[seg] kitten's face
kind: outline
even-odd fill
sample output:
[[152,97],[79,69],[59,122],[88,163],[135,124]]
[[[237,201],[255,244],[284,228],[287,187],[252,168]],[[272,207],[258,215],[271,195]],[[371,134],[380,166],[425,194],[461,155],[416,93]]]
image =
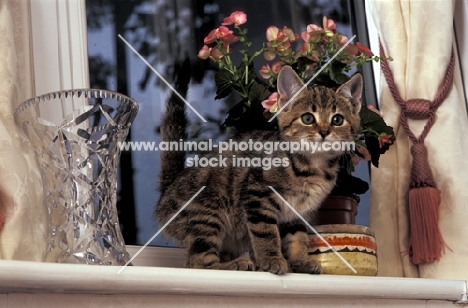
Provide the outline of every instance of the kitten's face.
[[326,141],[330,142],[351,141],[355,139],[359,123],[359,116],[354,111],[353,105],[347,99],[330,89],[323,87],[318,87],[310,89],[306,89],[292,101],[290,109],[278,115],[278,121],[280,129],[284,138],[293,141],[298,141],[305,140],[311,142],[321,142]]
[[[355,75],[348,82],[344,84],[336,91],[325,87],[318,87],[300,90],[304,84],[294,71],[289,66],[285,66],[281,71],[278,78],[278,88],[279,98],[278,103],[280,107],[286,106],[278,116],[278,123],[280,131],[284,139],[290,141],[325,142],[333,142],[352,141],[355,139],[359,125],[359,112],[361,104],[362,83],[362,79],[361,75]],[[293,97],[299,91],[298,95]]]

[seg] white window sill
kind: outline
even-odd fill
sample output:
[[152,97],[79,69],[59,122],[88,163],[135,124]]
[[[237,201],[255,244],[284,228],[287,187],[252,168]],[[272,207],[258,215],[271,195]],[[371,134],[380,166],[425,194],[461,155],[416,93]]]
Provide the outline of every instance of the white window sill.
[[[291,274],[279,276],[268,273],[203,270],[176,268],[140,266],[128,266],[118,275],[119,267],[92,266],[12,261],[0,261],[0,308],[21,307],[83,307],[83,302],[88,307],[176,307],[200,306],[205,307],[237,306],[248,307],[377,307],[453,307],[454,303],[466,303],[467,289],[467,282],[460,280],[442,280],[399,278],[344,276]],[[180,258],[174,257],[166,260],[180,262]]]

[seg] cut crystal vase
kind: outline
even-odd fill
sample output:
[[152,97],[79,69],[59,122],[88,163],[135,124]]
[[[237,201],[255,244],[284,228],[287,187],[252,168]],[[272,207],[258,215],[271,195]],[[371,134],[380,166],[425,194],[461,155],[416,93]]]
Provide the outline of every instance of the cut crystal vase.
[[49,233],[45,261],[50,262],[113,265],[123,265],[130,259],[121,233],[116,206],[117,168],[120,157],[120,146],[127,136],[130,126],[138,111],[138,104],[132,99],[115,92],[104,90],[83,89],[56,92],[29,99],[15,109],[15,120],[28,138],[37,155],[43,182],[45,200],[48,211]]

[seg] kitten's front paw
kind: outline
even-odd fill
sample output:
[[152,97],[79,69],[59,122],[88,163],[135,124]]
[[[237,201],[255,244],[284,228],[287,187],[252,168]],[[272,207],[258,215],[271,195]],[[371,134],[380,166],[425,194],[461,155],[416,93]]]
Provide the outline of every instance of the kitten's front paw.
[[259,271],[267,271],[276,274],[281,275],[287,272],[288,270],[288,266],[287,262],[282,256],[278,256],[278,257],[265,258],[258,261],[257,262],[257,267]]
[[293,272],[296,273],[318,274],[320,274],[322,269],[320,263],[315,260],[309,258],[305,260],[300,260],[290,261],[290,265]]
[[255,267],[253,263],[250,259],[246,258],[238,258],[238,259],[228,262],[219,264],[219,269],[226,270],[246,271],[250,271],[254,270]]
[[236,263],[237,268],[236,269],[236,270],[243,271],[251,271],[256,267],[250,259],[242,258],[244,259],[239,258]]

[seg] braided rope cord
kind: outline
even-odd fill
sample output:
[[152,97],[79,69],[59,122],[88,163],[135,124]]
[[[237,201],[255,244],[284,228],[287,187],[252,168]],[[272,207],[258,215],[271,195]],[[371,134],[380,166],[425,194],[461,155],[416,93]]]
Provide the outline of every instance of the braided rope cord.
[[[411,99],[407,101],[403,100],[398,90],[394,81],[393,75],[386,60],[381,60],[381,68],[391,92],[396,102],[399,104],[403,111],[400,117],[400,123],[410,139],[414,144],[423,142],[435,122],[435,112],[447,97],[453,83],[453,79],[455,63],[454,51],[452,51],[450,62],[446,72],[446,77],[442,85],[439,89],[435,99],[432,101],[425,99]],[[408,119],[427,119],[427,122],[420,136],[417,138],[408,126]],[[380,46],[380,53],[385,59],[385,52],[381,43]]]
[[[411,151],[413,158],[411,177],[411,187],[425,187],[429,186],[434,187],[436,186],[429,166],[427,160],[427,150],[423,143],[425,139],[435,122],[435,114],[438,108],[444,101],[452,88],[455,63],[455,57],[452,49],[451,58],[446,72],[446,76],[433,101],[417,98],[415,99],[403,100],[398,90],[388,63],[385,59],[381,61],[381,68],[393,97],[402,110],[399,121],[413,145]],[[428,119],[419,137],[416,137],[409,127],[408,119],[419,119],[417,120]],[[383,58],[385,58],[385,52],[381,43],[380,45],[380,52]]]

